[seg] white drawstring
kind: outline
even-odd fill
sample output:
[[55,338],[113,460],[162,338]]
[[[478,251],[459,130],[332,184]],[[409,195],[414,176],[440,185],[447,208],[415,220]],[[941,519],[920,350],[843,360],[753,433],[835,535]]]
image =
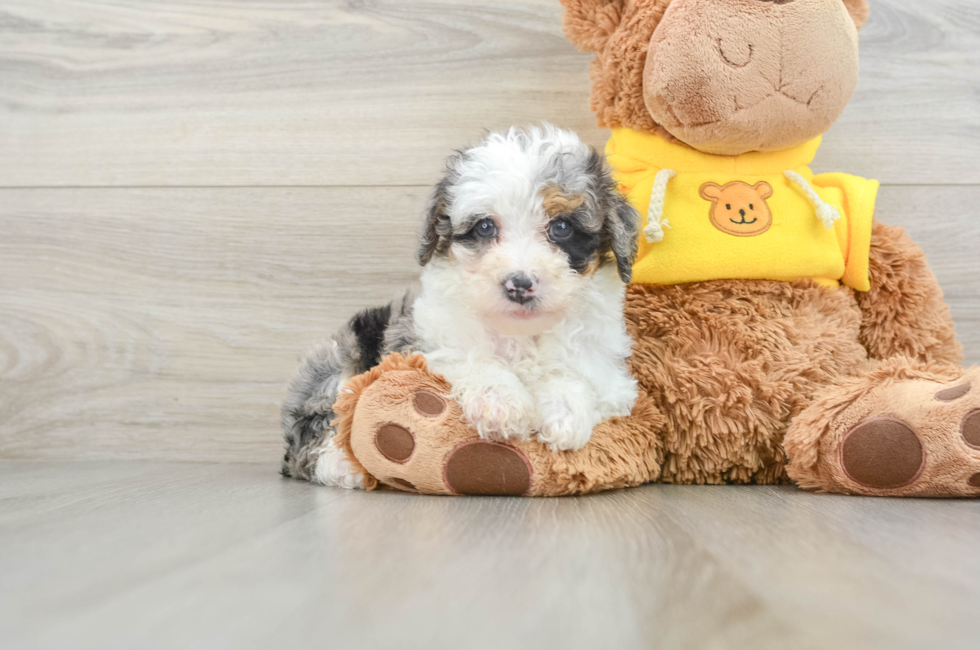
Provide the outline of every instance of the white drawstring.
[[643,232],[648,243],[657,243],[664,240],[664,228],[670,228],[668,220],[663,217],[668,183],[678,172],[668,169],[662,169],[657,174],[654,181],[649,206],[647,218],[648,223]]
[[835,222],[842,217],[836,207],[822,200],[822,199],[804,177],[795,171],[787,170],[784,175],[793,182],[797,184],[815,206],[817,215],[828,230],[833,228]]

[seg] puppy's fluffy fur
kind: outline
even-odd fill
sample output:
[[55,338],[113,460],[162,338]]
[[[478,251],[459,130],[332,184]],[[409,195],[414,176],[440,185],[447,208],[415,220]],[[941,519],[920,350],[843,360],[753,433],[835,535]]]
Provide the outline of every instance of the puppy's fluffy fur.
[[547,126],[490,134],[482,143],[449,159],[445,176],[436,187],[427,208],[420,242],[421,284],[390,305],[361,312],[329,340],[317,346],[305,360],[289,388],[282,415],[287,446],[283,474],[327,484],[358,488],[360,480],[332,444],[333,403],[346,380],[375,366],[383,355],[393,351],[424,353],[432,370],[445,375],[470,424],[487,440],[522,439],[532,434],[555,450],[579,449],[588,441],[594,426],[606,418],[630,414],[636,395],[636,385],[625,365],[633,345],[626,331],[622,303],[636,249],[639,216],[618,191],[600,154],[583,143],[574,133]]

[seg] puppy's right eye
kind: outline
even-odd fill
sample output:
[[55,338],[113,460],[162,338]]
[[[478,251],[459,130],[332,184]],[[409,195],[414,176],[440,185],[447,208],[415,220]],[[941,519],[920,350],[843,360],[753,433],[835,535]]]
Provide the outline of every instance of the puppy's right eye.
[[569,222],[564,219],[559,219],[552,222],[549,229],[549,235],[553,242],[559,242],[567,240],[574,234],[574,230]]
[[485,218],[481,220],[474,226],[473,231],[476,236],[481,239],[491,239],[497,237],[497,228],[492,218]]

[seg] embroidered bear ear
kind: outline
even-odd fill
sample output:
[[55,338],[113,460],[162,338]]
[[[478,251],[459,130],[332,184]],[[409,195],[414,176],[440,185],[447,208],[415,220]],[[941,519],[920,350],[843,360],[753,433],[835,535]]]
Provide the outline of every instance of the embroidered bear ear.
[[609,38],[621,24],[626,0],[560,0],[565,9],[564,22],[564,32],[567,38],[580,49],[584,51],[599,52],[604,49]]
[[869,16],[870,8],[867,0],[843,0],[846,7],[858,29],[862,28],[866,22]]
[[764,200],[770,198],[773,194],[773,188],[769,183],[765,182],[758,182],[754,187],[755,190],[759,197]]
[[708,182],[701,186],[699,192],[701,197],[706,200],[713,202],[719,200],[722,194],[722,190],[721,186],[715,183]]

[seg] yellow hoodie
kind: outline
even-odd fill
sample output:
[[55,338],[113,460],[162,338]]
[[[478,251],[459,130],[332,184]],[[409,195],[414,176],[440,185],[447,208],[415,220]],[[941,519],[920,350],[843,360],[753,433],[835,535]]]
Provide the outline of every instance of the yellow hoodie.
[[844,174],[814,175],[809,167],[821,142],[819,138],[787,151],[726,156],[708,155],[658,136],[621,128],[614,130],[605,150],[621,189],[644,217],[638,257],[633,268],[633,283],[672,284],[718,279],[794,280],[808,277],[825,286],[839,286],[840,281],[858,291],[870,290],[868,273],[871,232],[878,182]]

